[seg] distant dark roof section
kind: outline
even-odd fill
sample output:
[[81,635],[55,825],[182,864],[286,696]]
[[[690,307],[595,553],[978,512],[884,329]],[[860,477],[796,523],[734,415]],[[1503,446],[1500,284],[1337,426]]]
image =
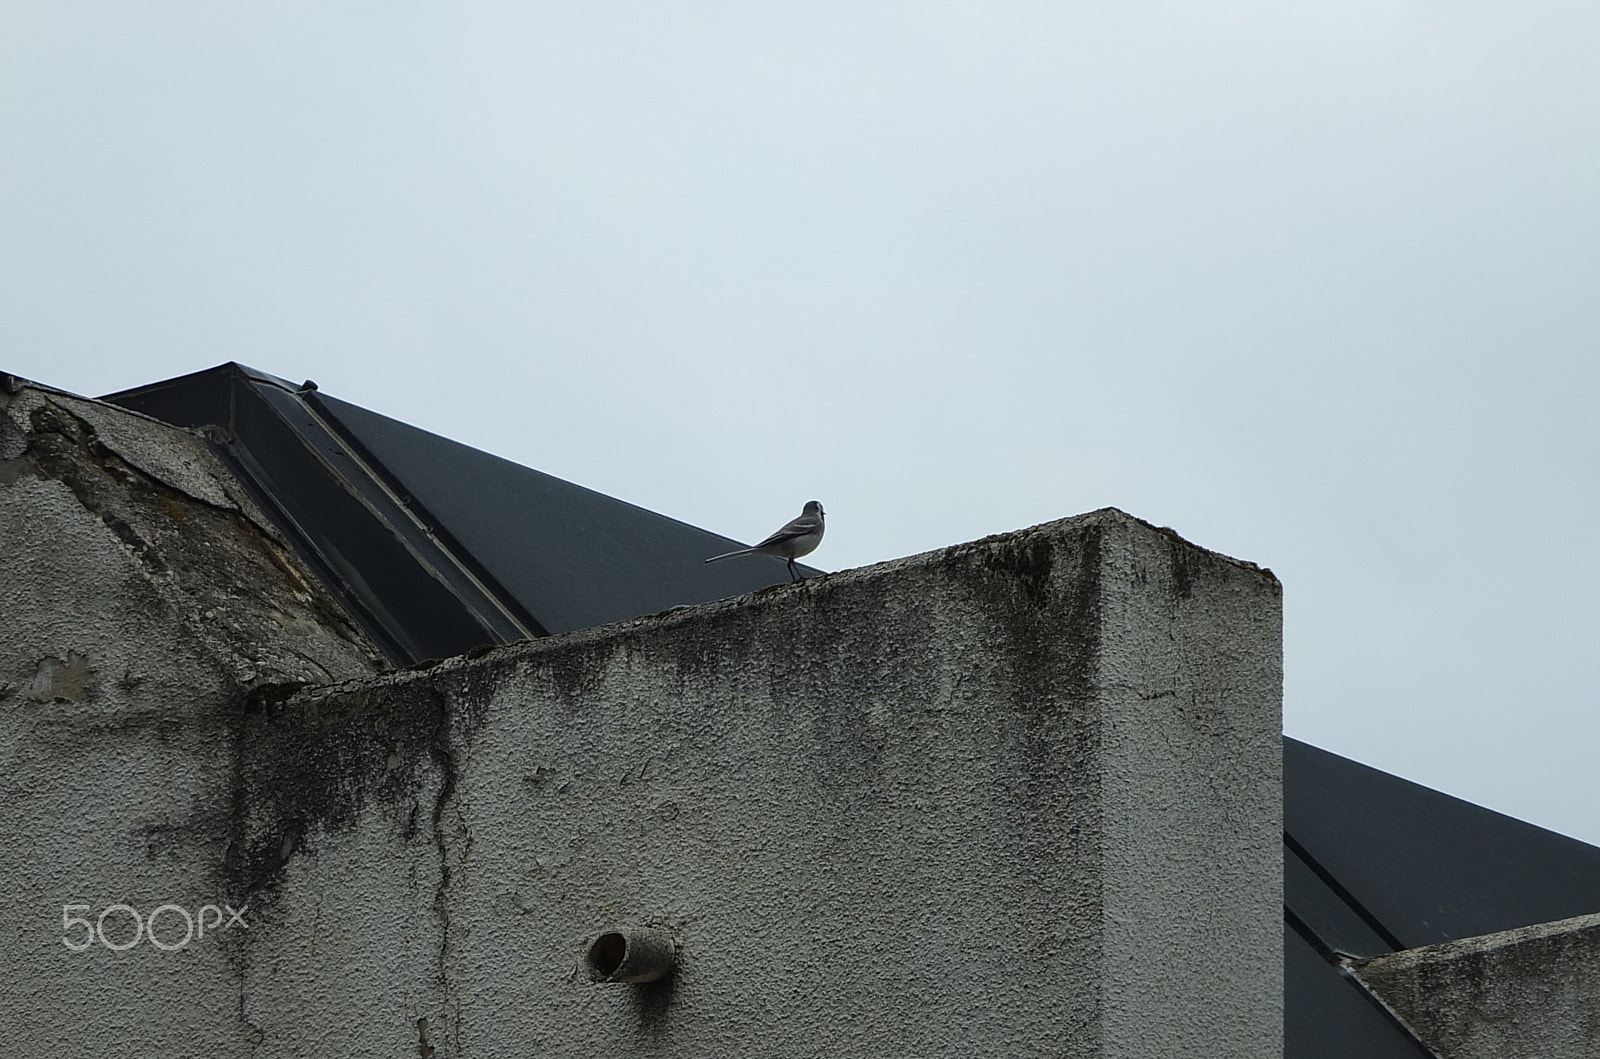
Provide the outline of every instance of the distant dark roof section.
[[1285,738],[1285,829],[1303,855],[1338,883],[1368,918],[1406,949],[1600,911],[1600,849],[1291,739]]
[[1285,1059],[1387,1059],[1429,1054],[1347,971],[1341,957],[1368,957],[1600,911],[1600,849],[1489,810],[1286,737],[1284,745]]
[[701,560],[737,543],[457,443],[242,365],[227,365],[107,396],[105,401],[205,433],[284,535],[366,630],[400,664],[461,653],[481,645],[562,632],[753,591],[786,578],[782,561],[763,558],[706,567]]

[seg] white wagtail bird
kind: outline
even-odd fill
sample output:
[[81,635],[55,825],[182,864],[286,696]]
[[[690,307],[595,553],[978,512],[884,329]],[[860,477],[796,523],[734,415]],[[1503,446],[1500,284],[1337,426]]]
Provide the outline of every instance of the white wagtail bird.
[[732,557],[755,554],[772,556],[786,560],[792,581],[799,580],[794,560],[813,552],[822,539],[825,529],[823,508],[820,502],[814,500],[806,503],[801,514],[755,546],[717,555],[703,561],[709,563]]

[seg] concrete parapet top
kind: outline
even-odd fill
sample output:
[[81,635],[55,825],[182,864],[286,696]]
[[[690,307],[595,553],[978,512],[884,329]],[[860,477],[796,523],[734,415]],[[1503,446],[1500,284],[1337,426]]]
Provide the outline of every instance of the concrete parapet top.
[[1600,954],[1600,912],[1522,927],[1500,932],[1404,950],[1352,964],[1362,977],[1374,981],[1386,980],[1423,967],[1441,965],[1460,960],[1486,957],[1521,946],[1539,944],[1590,944]]
[[1350,964],[1357,977],[1405,1023],[1414,1034],[1444,1059],[1499,1059],[1509,1056],[1536,1056],[1540,1059],[1591,1059],[1600,1053],[1600,914],[1591,914],[1398,952]]
[[334,684],[309,686],[300,694],[313,697],[325,691],[347,691],[360,686],[391,686],[416,680],[419,674],[442,673],[472,666],[485,658],[507,659],[535,656],[639,635],[649,630],[668,629],[746,608],[809,598],[821,593],[898,577],[911,572],[949,567],[978,558],[1012,564],[1022,573],[1030,557],[1039,558],[1038,546],[1067,535],[1117,528],[1147,536],[1151,542],[1165,542],[1177,563],[1176,591],[1184,592],[1194,563],[1213,564],[1259,578],[1270,593],[1281,600],[1282,584],[1270,568],[1205,548],[1190,541],[1170,528],[1157,525],[1110,506],[1085,513],[900,558],[811,577],[792,583],[781,583],[741,596],[670,610],[560,635],[478,648],[458,656],[427,660],[404,668]]

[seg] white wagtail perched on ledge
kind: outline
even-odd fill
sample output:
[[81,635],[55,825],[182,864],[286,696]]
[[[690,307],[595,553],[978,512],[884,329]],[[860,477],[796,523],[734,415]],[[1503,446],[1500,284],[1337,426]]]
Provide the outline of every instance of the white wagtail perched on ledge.
[[824,513],[821,503],[814,500],[806,503],[801,514],[757,545],[711,557],[704,561],[709,563],[732,557],[756,554],[786,559],[792,581],[799,580],[794,560],[815,550],[824,535]]

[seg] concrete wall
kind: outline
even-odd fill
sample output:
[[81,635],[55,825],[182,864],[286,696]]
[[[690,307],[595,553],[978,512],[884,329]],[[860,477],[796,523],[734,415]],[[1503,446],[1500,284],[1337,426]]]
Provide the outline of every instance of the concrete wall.
[[[390,674],[286,558],[193,438],[60,396],[26,390],[9,401],[0,476],[5,541],[26,541],[1,593],[0,792],[18,814],[18,837],[0,845],[1,1017],[13,1055],[749,1056],[1275,1056],[1281,1054],[1280,586],[1272,576],[1110,510],[904,560],[777,587],[738,599]],[[120,901],[145,914],[161,904],[244,908],[246,923],[176,949],[63,946],[62,905],[84,903],[91,918]],[[682,946],[677,974],[648,987],[591,982],[580,956],[600,930],[642,923],[670,930]],[[132,934],[119,911],[106,924],[113,943]],[[181,939],[183,923],[168,911],[162,938]]]
[[[1271,576],[1109,511],[916,558],[775,588],[745,598],[295,697],[253,720],[246,771],[248,848],[260,854],[260,871],[239,879],[261,912],[241,957],[247,1020],[295,1054],[415,1048],[426,1017],[430,1044],[448,1055],[875,1056],[1273,1056],[1281,1054],[1279,586]],[[611,926],[665,926],[683,945],[679,974],[653,987],[591,983],[579,960],[584,942]]]
[[1356,975],[1443,1059],[1501,1059],[1526,1056],[1541,1059],[1591,1059],[1600,1054],[1600,915],[1590,915],[1444,944],[1408,950],[1356,965]]
[[[171,902],[193,911],[229,897],[225,862],[234,830],[237,733],[248,695],[295,682],[327,682],[376,672],[380,659],[270,531],[199,438],[119,410],[36,387],[0,388],[0,796],[6,819],[0,843],[0,1020],[9,1053],[20,1056],[199,1055],[244,1054],[249,1029],[238,1021],[239,981],[228,951],[213,937],[168,953],[145,942],[119,953],[98,944],[74,953],[61,942],[83,937],[83,927],[64,928],[63,915],[95,919],[109,906],[124,902],[142,915]],[[135,935],[130,914],[115,910],[104,922],[109,941],[119,945]],[[170,910],[157,920],[158,935],[169,942],[183,935],[183,920]]]

